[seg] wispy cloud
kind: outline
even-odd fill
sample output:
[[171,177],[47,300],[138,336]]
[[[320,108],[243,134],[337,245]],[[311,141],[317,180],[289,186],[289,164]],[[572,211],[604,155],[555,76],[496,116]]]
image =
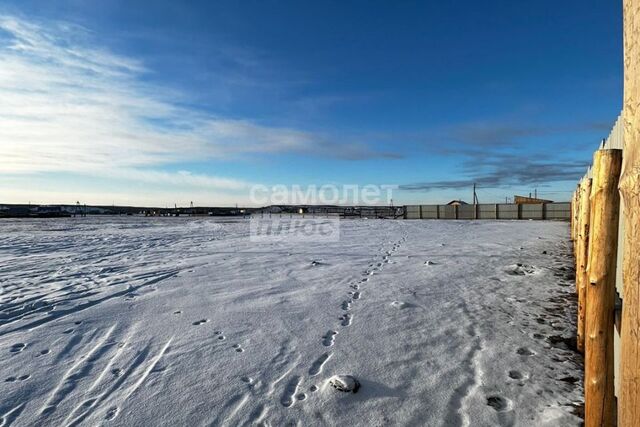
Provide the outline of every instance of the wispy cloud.
[[[491,159],[485,158],[478,158],[465,162],[455,173],[464,176],[459,179],[415,183],[400,185],[398,189],[414,191],[429,191],[433,190],[469,188],[474,184],[487,188],[493,188],[525,186],[539,186],[557,182],[575,181],[584,174],[588,165],[587,161],[551,161],[527,159],[521,156],[493,155]],[[470,162],[481,162],[483,167],[477,167]]]
[[342,142],[329,136],[298,129],[268,126],[251,120],[215,116],[196,109],[184,107],[179,94],[143,82],[145,74],[151,72],[138,60],[113,53],[95,46],[95,40],[87,30],[64,23],[48,23],[44,25],[11,16],[0,16],[0,147],[2,151],[1,173],[67,172],[103,175],[117,170],[136,180],[147,180],[234,189],[247,185],[243,181],[202,175],[153,171],[167,165],[197,160],[238,158],[242,156],[278,153],[295,153],[355,160],[377,157],[397,157],[394,153],[379,152],[362,143]]
[[588,159],[582,159],[584,153],[577,154],[575,147],[566,144],[550,151],[547,139],[564,138],[568,135],[595,132],[606,134],[608,127],[601,123],[589,123],[562,127],[546,126],[533,126],[506,121],[504,122],[482,122],[462,123],[454,127],[439,131],[438,140],[446,143],[433,144],[431,139],[425,140],[433,152],[442,156],[450,156],[460,159],[458,166],[451,169],[451,174],[460,178],[410,183],[398,186],[401,190],[424,191],[468,188],[474,184],[487,188],[504,188],[522,186],[542,186],[560,182],[575,181],[584,174],[589,163]]

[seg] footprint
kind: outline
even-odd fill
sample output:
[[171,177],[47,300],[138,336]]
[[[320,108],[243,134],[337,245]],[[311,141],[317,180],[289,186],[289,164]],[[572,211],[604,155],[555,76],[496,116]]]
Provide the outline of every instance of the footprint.
[[63,334],[70,334],[75,330],[72,328],[68,328],[70,329],[66,329],[64,332],[63,330]]
[[355,301],[356,300],[360,299],[361,294],[362,293],[358,291],[358,292],[353,293],[352,297]]
[[360,286],[358,284],[354,284],[350,286],[351,288],[355,290],[359,290]]
[[344,310],[350,310],[351,306],[351,301],[346,300],[344,301],[343,301],[341,305],[343,311]]
[[12,376],[7,378],[6,377],[5,382],[9,382],[11,383],[16,381],[17,379],[18,378]]
[[315,385],[313,385],[309,388],[310,392],[316,392],[318,389],[319,388]]
[[180,314],[183,312],[181,310],[177,310],[176,312],[175,310],[173,314],[177,314],[175,315]]
[[196,321],[192,323],[193,325],[198,326],[205,323],[209,322],[209,319],[203,319]]
[[508,274],[514,276],[523,276],[532,274],[536,273],[536,268],[530,265],[519,263],[507,266],[504,271]]
[[521,347],[517,349],[517,353],[520,355],[527,356],[531,356],[536,354],[535,352],[525,347]]
[[524,375],[520,372],[516,370],[510,370],[508,374],[511,379],[514,379],[519,380],[524,378]]
[[487,405],[491,407],[498,412],[504,412],[508,411],[512,409],[512,402],[508,399],[501,396],[494,395],[487,398]]
[[321,373],[324,365],[331,357],[333,353],[325,353],[319,357],[316,361],[314,361],[309,371],[309,375],[311,376],[315,376]]
[[351,324],[353,316],[351,314],[347,313],[339,317],[339,320],[341,320],[341,325],[344,326],[348,326]]
[[24,375],[23,375],[19,377],[18,378],[19,381],[24,381],[30,378],[30,375],[28,374]]
[[296,396],[296,399],[302,401],[306,400],[307,396],[305,393],[301,393]]
[[40,355],[45,355],[50,353],[50,349],[44,349],[40,351]]
[[234,351],[241,353],[239,352],[244,352],[244,350],[241,346],[240,344],[235,344],[232,347],[236,350]]
[[337,331],[329,330],[323,337],[323,342],[322,342],[324,346],[329,347],[333,345],[335,340],[335,336],[337,333]]
[[16,343],[11,346],[10,351],[12,353],[17,353],[22,351],[26,348],[26,344],[22,343]]
[[116,415],[117,417],[119,411],[117,407],[113,407],[109,409],[105,415],[105,420],[110,421],[116,418]]
[[403,309],[412,307],[414,305],[405,302],[399,301],[394,301],[390,303],[391,306],[397,309]]
[[241,381],[248,384],[252,384],[253,383],[253,379],[252,378],[247,376],[243,376],[242,378],[241,376]]
[[286,407],[291,407],[295,402],[295,397],[297,393],[298,388],[301,382],[301,376],[294,376],[291,380],[287,385],[283,394],[281,400],[282,405]]

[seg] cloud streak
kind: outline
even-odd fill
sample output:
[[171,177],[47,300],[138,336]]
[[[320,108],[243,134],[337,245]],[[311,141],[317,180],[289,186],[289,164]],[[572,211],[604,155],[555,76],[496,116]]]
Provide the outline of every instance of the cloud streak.
[[425,191],[468,188],[474,184],[487,188],[502,188],[518,186],[545,185],[549,183],[575,181],[584,174],[589,162],[577,160],[551,160],[545,156],[535,155],[522,155],[499,153],[489,150],[485,152],[465,152],[466,159],[461,165],[458,171],[451,171],[464,177],[460,179],[405,184],[398,187],[402,190],[417,191]]
[[135,180],[173,183],[231,189],[237,189],[246,185],[241,181],[205,175],[152,171],[173,164],[214,159],[234,159],[255,155],[290,153],[353,160],[373,158],[396,158],[397,154],[374,151],[364,143],[340,142],[328,136],[297,129],[267,126],[250,120],[216,116],[182,105],[181,95],[166,89],[143,83],[144,77],[149,71],[140,61],[95,47],[90,33],[81,27],[48,23],[46,27],[11,16],[0,15],[0,145],[2,152],[0,174],[28,174],[42,172],[63,172],[104,175],[118,170]]
[[588,159],[582,159],[583,153],[570,144],[551,145],[549,140],[566,139],[567,135],[598,132],[606,133],[609,127],[602,123],[588,123],[563,126],[545,126],[525,125],[507,120],[502,122],[481,121],[461,123],[456,126],[435,131],[436,138],[420,138],[421,143],[428,145],[431,151],[437,155],[446,157],[451,156],[461,159],[457,167],[451,169],[450,173],[461,178],[409,183],[398,186],[400,190],[416,191],[455,190],[470,187],[474,184],[487,188],[504,188],[520,186],[544,186],[553,183],[576,181],[584,174],[589,163]]

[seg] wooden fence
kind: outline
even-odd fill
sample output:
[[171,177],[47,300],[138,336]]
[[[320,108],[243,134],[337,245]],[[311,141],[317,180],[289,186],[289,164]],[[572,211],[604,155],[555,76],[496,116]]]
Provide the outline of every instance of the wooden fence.
[[[594,154],[593,163],[577,186],[572,198],[571,235],[574,245],[576,272],[576,290],[578,297],[577,330],[577,347],[585,356],[585,426],[640,426],[640,410],[634,401],[639,394],[638,336],[640,321],[638,310],[638,253],[625,246],[637,245],[637,232],[629,239],[628,229],[637,230],[638,220],[632,213],[640,208],[637,202],[623,204],[623,163],[629,152],[635,148],[624,142],[625,130],[624,111],[616,122],[609,136]],[[638,167],[630,169],[637,179]]]

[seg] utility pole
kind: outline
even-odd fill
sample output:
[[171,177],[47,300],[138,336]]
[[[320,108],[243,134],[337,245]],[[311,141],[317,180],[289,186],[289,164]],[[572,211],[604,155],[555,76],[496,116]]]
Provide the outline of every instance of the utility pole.
[[472,202],[475,206],[476,191],[475,188],[476,190],[476,185],[474,182],[473,187],[473,193],[472,198]]
[[472,202],[474,205],[479,203],[478,197],[477,196],[476,187],[476,183],[474,183],[473,186],[473,199],[472,197],[473,202]]

